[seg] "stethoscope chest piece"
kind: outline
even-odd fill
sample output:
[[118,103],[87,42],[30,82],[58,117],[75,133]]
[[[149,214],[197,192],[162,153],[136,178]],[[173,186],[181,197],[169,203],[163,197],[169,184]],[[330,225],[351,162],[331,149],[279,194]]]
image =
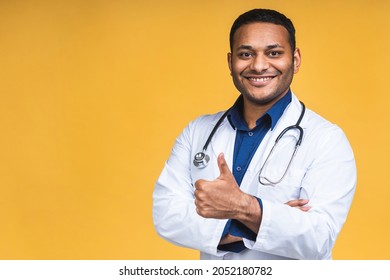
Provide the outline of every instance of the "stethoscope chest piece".
[[210,157],[202,151],[203,152],[197,152],[199,153],[195,154],[193,162],[196,167],[199,168],[203,168],[207,166],[210,160]]

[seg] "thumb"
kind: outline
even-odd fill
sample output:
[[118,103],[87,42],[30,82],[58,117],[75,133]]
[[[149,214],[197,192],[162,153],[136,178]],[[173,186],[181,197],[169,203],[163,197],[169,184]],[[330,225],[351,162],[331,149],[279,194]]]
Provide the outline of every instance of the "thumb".
[[227,164],[223,153],[219,154],[219,155],[217,160],[219,169],[220,170],[220,174],[219,179],[231,177],[232,175],[232,174]]

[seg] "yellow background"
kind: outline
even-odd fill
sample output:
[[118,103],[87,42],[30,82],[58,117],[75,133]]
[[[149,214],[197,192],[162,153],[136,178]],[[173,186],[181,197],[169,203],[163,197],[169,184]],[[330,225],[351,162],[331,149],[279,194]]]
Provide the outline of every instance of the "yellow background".
[[358,186],[351,212],[334,249],[334,259],[390,259],[389,178],[389,83],[390,0],[308,1],[246,1],[228,0],[202,1],[156,0],[128,1],[122,0],[14,1],[0,0],[0,259],[198,259],[198,252],[174,246],[157,236],[153,227],[151,213],[153,187],[173,144],[174,140],[189,121],[200,115],[225,109],[236,99],[237,93],[231,82],[226,62],[229,29],[235,18],[244,11],[257,7],[278,9],[292,19],[297,29],[297,43],[302,53],[302,68],[293,83],[293,90],[307,106],[343,128],[355,151],[358,169]]

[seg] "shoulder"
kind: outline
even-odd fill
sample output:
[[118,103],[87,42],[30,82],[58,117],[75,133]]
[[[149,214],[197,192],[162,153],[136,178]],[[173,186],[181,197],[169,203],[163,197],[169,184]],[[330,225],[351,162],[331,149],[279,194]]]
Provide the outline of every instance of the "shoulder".
[[221,118],[225,111],[221,111],[213,114],[205,114],[198,117],[190,122],[190,125],[196,125],[205,123],[209,123],[213,124],[217,123],[220,118]]
[[[179,141],[191,142],[196,141],[201,141],[201,137],[203,141],[205,135],[209,135],[214,127],[222,116],[224,112],[223,111],[212,114],[204,114],[189,122],[187,126],[183,130],[179,137],[176,139]],[[221,128],[225,124],[226,120],[221,124]],[[199,136],[202,135],[202,137]]]
[[306,117],[305,120],[302,125],[312,132],[323,134],[324,133],[343,133],[342,129],[336,124],[328,120],[310,109],[306,109],[306,114],[305,112]]
[[204,130],[210,127],[214,127],[217,123],[219,119],[223,116],[224,112],[225,111],[221,111],[213,114],[208,114],[202,115],[197,118],[193,120],[188,124],[187,129],[190,131]]
[[[323,149],[330,147],[341,146],[347,150],[351,150],[349,142],[344,132],[341,127],[315,112],[309,108],[306,108],[304,116],[302,120],[301,125],[304,131],[304,140],[305,146],[309,145],[312,149],[316,150]],[[300,105],[297,97],[294,94],[291,106],[291,115],[293,119],[298,118],[298,114],[300,114],[302,106]]]
[[[337,125],[333,123],[309,108],[305,107],[304,115],[300,125],[303,129],[309,131],[307,132],[312,133],[319,134],[317,133],[324,134],[331,133],[332,131],[340,133],[343,133],[341,128]],[[301,103],[295,94],[293,92],[291,105],[289,107],[289,117],[294,119],[299,117],[300,114],[302,114],[302,107]]]
[[328,120],[316,113],[309,109],[307,109],[306,115],[306,119],[304,124],[304,136],[306,143],[311,144],[312,148],[317,150],[328,151],[328,153],[330,148],[336,150],[342,149],[352,155],[352,149],[346,135],[341,127],[334,123]]

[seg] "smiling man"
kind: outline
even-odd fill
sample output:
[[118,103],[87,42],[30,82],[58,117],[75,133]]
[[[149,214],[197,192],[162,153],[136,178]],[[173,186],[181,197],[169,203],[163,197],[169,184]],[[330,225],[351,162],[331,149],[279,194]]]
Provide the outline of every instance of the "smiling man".
[[355,190],[356,180],[356,170],[354,156],[348,141],[341,129],[309,110],[297,98],[290,89],[294,74],[298,72],[301,62],[300,50],[295,46],[295,30],[291,21],[280,12],[264,9],[256,9],[247,12],[238,17],[231,28],[228,64],[234,84],[240,94],[234,105],[225,112],[200,117],[188,125],[177,139],[170,156],[155,186],[153,216],[156,230],[164,238],[177,245],[198,249],[202,259],[331,259],[333,246],[349,212]]

